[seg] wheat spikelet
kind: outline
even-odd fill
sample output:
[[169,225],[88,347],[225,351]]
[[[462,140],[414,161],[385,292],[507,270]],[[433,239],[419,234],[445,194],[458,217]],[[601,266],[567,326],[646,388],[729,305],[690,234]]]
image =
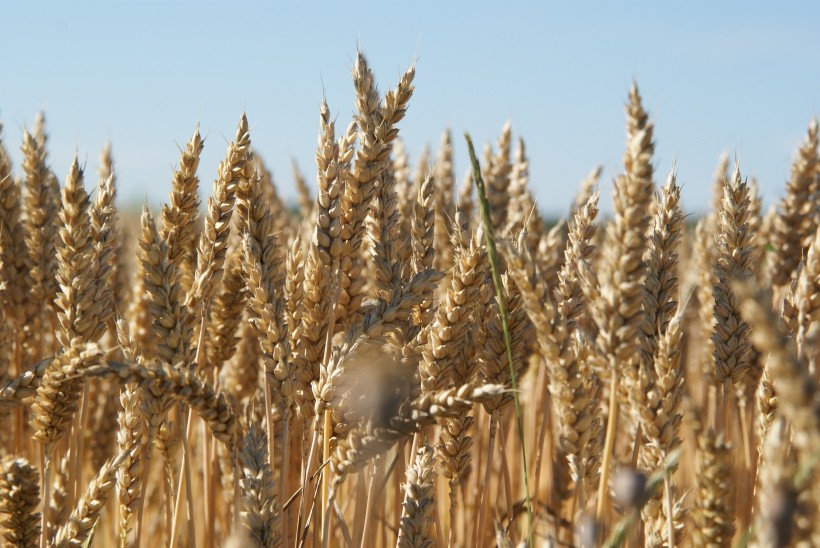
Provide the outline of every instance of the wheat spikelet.
[[475,205],[472,190],[473,185],[471,172],[467,172],[462,180],[458,196],[457,205],[457,210],[462,214],[462,218],[466,221],[466,228],[470,230],[472,220],[474,215]]
[[200,203],[198,194],[199,182],[197,171],[204,143],[197,128],[183,150],[180,151],[180,160],[178,168],[173,171],[172,188],[169,198],[169,204],[163,206],[161,213],[162,225],[161,233],[169,248],[169,259],[179,274],[181,286],[185,292],[191,285],[196,251],[195,242]]
[[[141,251],[138,241],[135,242],[137,249],[135,253],[137,259],[136,266],[131,273],[128,281],[133,287],[129,304],[125,314],[129,331],[133,337],[140,356],[146,359],[155,359],[155,350],[157,342],[152,326],[153,317],[150,308],[150,298],[145,288],[146,271],[143,264]],[[142,230],[138,237],[142,237]]]
[[339,164],[340,147],[335,138],[335,124],[330,118],[330,113],[327,103],[323,101],[320,112],[320,132],[316,155],[318,192],[316,202],[316,223],[313,234],[313,244],[318,248],[321,263],[329,270],[334,259],[338,259],[342,251],[341,228],[341,211],[340,196],[342,183]]
[[[580,490],[596,482],[601,448],[601,422],[597,412],[598,402],[597,380],[590,367],[586,350],[571,335],[574,316],[566,310],[578,310],[575,306],[556,305],[549,296],[548,289],[527,250],[525,242],[520,242],[517,247],[505,246],[505,254],[508,264],[508,272],[521,294],[522,306],[533,323],[541,354],[547,365],[549,373],[549,387],[559,424],[560,449],[568,462],[571,476]],[[566,253],[568,259],[562,274],[562,280],[556,296],[576,293],[571,287],[578,282],[571,263],[591,253],[588,237],[592,234],[588,229],[595,222],[597,195],[593,195],[587,205],[576,214],[574,226]],[[583,507],[584,493],[579,492]]]
[[300,407],[300,412],[312,413],[313,395],[309,385],[319,376],[319,364],[322,358],[323,346],[329,327],[330,303],[327,297],[327,285],[331,283],[327,276],[328,271],[321,262],[320,253],[316,246],[312,245],[308,251],[305,268],[305,276],[301,315],[301,337],[296,346],[292,348],[294,367],[296,400]]
[[766,369],[776,384],[777,394],[777,407],[791,423],[794,430],[793,443],[800,449],[812,447],[820,431],[820,412],[816,401],[817,383],[809,374],[805,365],[798,360],[789,344],[787,337],[780,331],[778,318],[764,302],[768,296],[760,290],[756,290],[749,282],[733,284],[740,301],[740,308],[744,318],[751,327],[751,339],[760,354],[768,354]]
[[56,245],[59,238],[58,233],[59,187],[52,179],[46,165],[46,151],[24,130],[22,150],[24,158],[22,166],[26,176],[23,223],[26,249],[29,255],[26,262],[27,280],[30,296],[28,300],[25,324],[29,326],[26,343],[28,360],[42,357],[42,337],[39,332],[41,324],[48,319],[44,316],[58,290],[56,279],[57,270]]
[[757,401],[759,413],[758,440],[764,440],[769,430],[777,415],[778,401],[771,378],[765,369],[758,389],[758,396]]
[[341,235],[343,242],[340,265],[342,273],[340,288],[338,316],[341,321],[354,314],[360,309],[364,283],[360,278],[362,266],[359,256],[359,250],[364,233],[364,224],[371,200],[376,190],[376,184],[388,152],[377,134],[380,123],[379,98],[372,73],[364,56],[358,52],[353,72],[357,111],[355,120],[357,125],[360,148],[356,151],[352,170],[346,173],[343,182],[341,225]]
[[6,457],[0,465],[0,533],[9,546],[22,548],[38,546],[40,534],[40,514],[35,512],[40,502],[39,478],[36,468],[28,463],[27,459]]
[[54,539],[54,545],[60,548],[84,546],[89,536],[96,525],[102,509],[105,505],[109,495],[116,485],[116,477],[117,471],[126,455],[121,453],[104,464],[96,476],[90,483],[87,490],[77,502],[68,520],[56,533]]
[[[673,171],[668,178],[655,212],[654,227],[649,240],[646,258],[647,269],[644,285],[644,321],[642,325],[642,362],[637,379],[629,388],[629,397],[636,420],[640,426],[644,439],[640,454],[641,465],[644,470],[655,470],[679,443],[678,430],[682,418],[681,403],[683,392],[683,372],[681,365],[680,345],[682,332],[677,300],[678,287],[677,274],[679,242],[683,219],[679,204],[680,192]],[[650,536],[668,543],[667,506],[661,504],[661,497],[657,496],[644,507],[644,519]],[[676,531],[683,528],[679,514],[673,517]],[[666,497],[672,496],[668,489]]]
[[798,355],[810,361],[811,370],[816,370],[816,342],[814,348],[810,348],[809,333],[813,323],[817,322],[820,317],[820,228],[819,226],[811,242],[806,255],[804,264],[798,274],[793,298],[789,304],[793,310],[793,315],[795,316],[794,329]]
[[248,200],[249,208],[247,227],[243,241],[243,273],[248,293],[248,300],[251,322],[257,333],[262,350],[262,357],[267,379],[271,384],[276,397],[277,419],[291,407],[293,400],[294,382],[291,364],[288,355],[287,329],[285,324],[283,288],[285,275],[277,240],[273,233],[273,218],[268,207],[261,199],[261,180],[254,176],[249,182]]
[[37,301],[42,301],[47,296],[53,294],[57,284],[51,278],[56,275],[55,249],[58,228],[56,215],[60,197],[54,194],[54,188],[49,179],[49,174],[46,164],[46,151],[28,132],[24,130],[22,150],[24,158],[22,166],[25,173],[25,225],[26,245],[29,252],[30,285]]
[[[657,469],[681,443],[679,431],[683,416],[684,384],[684,371],[682,365],[681,339],[683,335],[682,323],[682,315],[679,310],[669,321],[664,332],[659,338],[654,358],[654,382],[647,388],[646,403],[644,413],[640,418],[644,442],[639,455],[641,468],[645,470]],[[684,513],[682,499],[675,499],[675,489],[671,478],[667,479],[669,487],[664,496],[658,495],[648,502],[644,509],[644,518],[647,528],[647,536],[662,544],[670,545],[668,524],[672,524],[676,543],[680,542],[684,527]],[[668,516],[668,505],[672,506],[672,517]]]
[[[754,236],[749,230],[748,223],[749,192],[747,184],[741,180],[740,172],[736,169],[730,181],[726,182],[720,213],[720,235],[718,239],[718,255],[716,267],[717,282],[713,288],[714,304],[714,332],[712,336],[716,382],[726,390],[731,386],[740,387],[747,382],[755,384],[761,372],[753,372],[749,352],[749,325],[741,318],[738,300],[731,290],[729,282],[730,277],[748,278],[753,272],[753,251],[752,244]],[[746,397],[739,391],[740,398]]]
[[[497,296],[482,315],[485,319],[484,327],[487,342],[479,351],[479,373],[483,382],[511,388],[512,380]],[[526,351],[531,345],[532,330],[523,307],[523,300],[517,291],[510,291],[511,287],[504,279],[505,290],[504,294],[506,298],[505,310],[507,311],[511,350],[516,378],[521,378],[527,367]],[[487,413],[496,413],[514,401],[514,396],[508,391],[483,403]]]
[[569,335],[573,332],[579,322],[583,324],[587,323],[583,318],[587,304],[581,285],[579,263],[591,261],[596,248],[593,242],[594,236],[598,229],[596,220],[598,213],[598,193],[592,193],[586,203],[577,209],[569,227],[568,241],[564,251],[564,259],[560,269],[556,275],[558,283],[554,293],[554,298],[560,312],[566,322]]
[[12,175],[13,168],[11,159],[8,151],[2,141],[2,132],[3,126],[1,121],[0,124],[0,180],[4,180]]
[[98,325],[95,332],[113,325],[116,303],[113,290],[118,266],[116,260],[115,252],[118,246],[117,235],[117,212],[115,208],[116,190],[116,181],[113,168],[110,145],[104,147],[101,157],[101,165],[99,171],[100,179],[94,201],[90,209],[90,220],[91,234],[94,247],[95,262],[97,267],[93,277],[96,283],[96,298],[100,303]]
[[483,163],[486,171],[485,179],[487,183],[487,196],[490,206],[491,223],[494,231],[501,234],[506,224],[510,199],[509,185],[512,170],[511,151],[511,122],[506,122],[498,139],[498,150],[496,154],[492,154],[489,148],[485,149],[485,159]]
[[[412,272],[416,274],[426,269],[436,268],[436,256],[440,242],[435,232],[438,225],[438,217],[436,211],[439,206],[435,203],[436,183],[432,177],[428,177],[419,188],[414,205],[410,234],[412,243]],[[448,244],[448,249],[452,249],[452,245]]]
[[586,204],[594,193],[598,192],[598,188],[601,174],[603,168],[600,166],[595,166],[580,183],[573,206],[576,210]]
[[[715,216],[718,215],[721,208],[721,203],[723,199],[723,188],[731,178],[730,165],[730,160],[729,156],[726,152],[722,152],[718,159],[718,163],[713,174],[712,187],[712,196],[711,211],[709,217],[711,224],[716,224],[718,220]],[[711,229],[716,229],[716,226],[712,226]]]
[[239,402],[243,405],[247,403],[257,395],[259,387],[264,385],[264,377],[260,378],[260,373],[264,374],[264,368],[260,366],[261,350],[256,330],[249,320],[248,315],[240,315],[241,324],[239,330],[237,347],[233,356],[224,364],[219,373],[220,385]]
[[55,445],[69,429],[80,400],[83,383],[82,375],[86,369],[99,363],[102,357],[100,350],[94,344],[84,345],[76,342],[51,360],[37,389],[35,401],[32,406],[33,416],[31,423],[34,433],[34,439],[45,446],[48,456]]
[[24,400],[34,395],[44,376],[51,363],[52,359],[48,358],[38,362],[34,367],[22,373],[17,377],[6,382],[0,391],[0,419],[4,418],[15,408],[23,404]]
[[732,506],[732,479],[729,448],[722,436],[709,429],[698,436],[698,478],[694,509],[692,510],[693,542],[700,546],[718,547],[729,545],[735,529]]
[[434,453],[428,445],[418,450],[411,467],[408,468],[406,481],[404,485],[403,515],[401,519],[398,537],[397,546],[404,548],[425,548],[436,545],[430,531],[434,521],[432,516],[435,506],[435,460]]
[[314,203],[313,204],[312,193],[308,186],[305,178],[300,169],[298,164],[294,158],[291,163],[292,173],[297,193],[301,217],[311,217]]
[[234,206],[236,189],[243,179],[248,159],[250,140],[247,117],[243,114],[239,123],[234,140],[229,146],[225,159],[220,163],[218,176],[214,183],[213,194],[209,199],[205,219],[205,226],[199,242],[197,264],[191,288],[186,297],[186,305],[195,318],[201,318],[205,312],[199,308],[207,305],[221,276],[226,254],[230,227],[230,221]]
[[153,318],[153,330],[158,335],[157,356],[162,362],[169,364],[191,364],[194,356],[191,346],[192,328],[189,309],[183,302],[183,297],[179,282],[174,273],[174,266],[169,260],[167,244],[158,234],[154,220],[148,208],[144,205],[141,217],[141,232],[139,241],[141,262],[144,276],[144,288],[148,296],[148,307]]
[[677,276],[678,248],[682,230],[683,216],[679,203],[681,188],[677,186],[675,173],[671,172],[662,191],[662,196],[656,210],[653,229],[648,244],[646,259],[646,276],[644,282],[644,304],[645,318],[642,326],[643,336],[641,340],[644,366],[651,363],[657,351],[658,342],[665,332],[667,324],[677,309],[678,280]]
[[389,168],[396,180],[397,195],[400,218],[402,223],[401,232],[405,234],[409,227],[408,221],[412,216],[412,199],[413,195],[409,193],[413,183],[411,176],[410,160],[405,143],[401,137],[397,136],[392,146],[391,155],[391,159]]
[[[422,349],[422,360],[420,364],[421,386],[424,392],[445,388],[451,380],[455,372],[456,363],[462,358],[461,349],[472,316],[471,311],[482,294],[488,275],[485,258],[486,253],[477,236],[469,242],[462,241],[456,248],[455,269],[449,285],[431,322],[427,342]],[[480,321],[480,315],[475,318]]]
[[526,153],[526,147],[523,139],[519,137],[510,178],[509,192],[510,196],[508,218],[508,230],[515,234],[525,230],[528,244],[532,251],[536,250],[544,234],[546,225],[544,220],[538,212],[535,201],[528,187],[529,179],[529,163]]
[[10,164],[4,164],[9,160],[2,155],[6,154],[0,136],[0,262],[2,266],[0,281],[6,284],[7,290],[3,292],[2,304],[6,317],[13,320],[20,332],[24,329],[25,313],[29,305],[25,302],[28,298],[27,272],[28,252],[26,245],[24,228],[22,219],[21,186],[20,182],[12,177]]
[[133,519],[138,507],[141,494],[142,477],[144,466],[144,453],[142,443],[143,430],[142,419],[139,413],[139,392],[135,386],[125,386],[120,395],[120,401],[122,408],[118,414],[119,427],[116,434],[116,444],[119,454],[124,455],[116,476],[117,495],[119,504],[119,524],[120,546],[127,546]]
[[453,149],[451,133],[449,129],[442,134],[433,180],[435,181],[433,201],[435,205],[435,234],[436,248],[441,255],[436,261],[435,268],[441,271],[447,271],[452,263],[451,228],[456,216],[455,183],[456,185],[453,161]]
[[303,302],[305,281],[303,244],[301,236],[297,234],[292,240],[291,245],[286,257],[285,268],[286,274],[284,288],[284,313],[288,328],[289,348],[289,359],[293,359],[303,335],[301,330],[302,326]]
[[258,426],[251,425],[245,435],[242,449],[239,456],[242,467],[242,475],[241,482],[243,490],[242,503],[242,521],[248,531],[249,539],[255,546],[266,547],[274,547],[279,543],[278,532],[279,511],[277,505],[275,484],[270,468],[267,450],[267,438],[263,430]]
[[[444,358],[444,370],[438,374],[449,377],[454,386],[459,387],[474,382],[478,368],[477,353],[484,343],[484,332],[479,312],[490,296],[484,283],[488,276],[486,254],[478,239],[473,237],[467,242],[465,233],[454,237],[454,268],[444,303],[444,318],[448,311],[454,312],[450,319],[458,319],[450,339],[437,339],[447,352]],[[442,422],[437,449],[442,475],[448,479],[449,487],[451,524],[450,529],[450,543],[454,542],[455,528],[454,518],[457,508],[457,488],[466,480],[470,471],[472,439],[469,434],[474,421],[473,416],[465,412]],[[429,340],[433,341],[446,334],[446,330],[438,329]],[[434,370],[426,361],[424,371]],[[433,385],[442,385],[442,380],[436,380]]]
[[712,223],[710,217],[705,217],[698,221],[695,228],[693,242],[693,259],[695,270],[695,294],[697,298],[697,333],[704,342],[697,351],[697,363],[707,385],[713,387],[715,374],[713,360],[714,349],[711,338],[714,331],[714,296],[713,291],[717,281],[714,265],[717,254],[717,247],[715,235],[710,232]]
[[253,171],[243,170],[243,173],[249,174],[254,172],[261,177],[261,184],[263,191],[264,200],[269,208],[274,219],[275,233],[282,238],[289,238],[296,227],[293,225],[298,221],[297,217],[292,215],[289,208],[279,195],[272,173],[267,167],[259,152],[254,152],[250,154],[253,165]]
[[412,82],[415,72],[414,65],[405,72],[395,90],[388,91],[381,106],[373,76],[363,55],[358,52],[353,74],[357,97],[356,102],[357,108],[356,121],[359,131],[360,148],[356,151],[352,171],[345,177],[342,201],[342,221],[341,234],[344,243],[341,256],[342,279],[340,287],[338,318],[355,320],[364,296],[365,284],[362,275],[362,264],[359,251],[364,234],[365,221],[372,199],[376,193],[379,179],[387,165],[391,145],[397,134],[395,124],[403,118],[413,90]]
[[245,280],[242,273],[242,249],[237,245],[234,250],[230,251],[221,285],[214,297],[210,312],[210,317],[207,325],[208,339],[206,343],[207,352],[202,371],[205,376],[215,369],[219,370],[235,353],[238,341],[237,333],[246,305],[246,291]]
[[619,382],[621,373],[626,378],[625,388],[636,387],[645,371],[640,371],[640,347],[633,342],[638,340],[642,322],[642,283],[645,272],[643,256],[650,218],[649,212],[652,198],[652,183],[653,126],[643,109],[637,87],[633,84],[627,109],[627,148],[624,158],[625,173],[616,179],[613,190],[613,202],[614,218],[606,229],[604,250],[599,264],[600,270],[597,281],[586,264],[581,265],[583,287],[590,303],[593,318],[598,329],[597,345],[607,366],[610,383],[610,404],[606,444],[604,450],[603,474],[599,486],[597,513],[601,517],[605,503],[610,461],[618,415],[618,397],[622,397]]
[[277,245],[275,237],[262,235],[262,241],[258,240],[250,233],[246,233],[243,243],[244,251],[244,269],[247,287],[249,308],[251,314],[251,323],[257,333],[262,351],[262,360],[265,368],[267,381],[271,383],[276,400],[275,419],[281,420],[282,415],[289,410],[293,400],[294,380],[288,353],[287,330],[284,319],[284,302],[277,282],[283,269],[276,251]]
[[[113,455],[113,450],[116,444],[116,436],[118,428],[117,417],[119,405],[119,398],[110,396],[119,392],[117,387],[107,382],[101,383],[89,383],[89,389],[86,402],[87,410],[86,429],[83,433],[84,443],[84,455],[88,455],[92,469],[97,469],[109,458]],[[115,358],[120,356],[116,349],[107,353]]]
[[379,179],[379,187],[371,203],[367,226],[369,250],[373,265],[375,277],[373,281],[377,296],[383,298],[389,295],[393,288],[403,280],[402,270],[406,265],[401,260],[406,256],[403,249],[404,240],[399,234],[400,222],[395,189],[395,177],[386,169]]
[[791,175],[786,187],[786,193],[780,203],[770,242],[775,251],[774,260],[771,264],[772,283],[781,286],[788,285],[802,257],[804,247],[813,236],[818,224],[815,198],[812,194],[817,189],[818,143],[818,122],[815,117],[810,123],[806,137],[798,152],[791,169]]
[[57,276],[60,286],[60,290],[55,301],[59,310],[58,317],[61,329],[58,335],[59,342],[66,347],[74,338],[83,343],[98,339],[105,327],[100,324],[101,304],[98,300],[96,275],[99,262],[95,256],[89,216],[89,197],[83,188],[83,173],[75,156],[63,187],[60,217],[63,224],[59,231],[61,243],[57,248],[59,267]]
[[303,278],[303,290],[296,293],[287,292],[291,296],[288,305],[294,312],[293,317],[299,323],[289,324],[292,339],[291,352],[295,368],[296,398],[301,410],[310,413],[312,409],[312,394],[309,385],[318,375],[318,365],[328,330],[333,331],[334,326],[328,325],[333,289],[338,285],[339,301],[343,310],[338,311],[337,318],[344,318],[349,295],[344,287],[349,287],[349,279],[346,274],[340,274],[338,269],[351,266],[345,261],[353,259],[343,255],[345,244],[343,236],[342,197],[343,185],[353,177],[350,167],[356,135],[357,124],[350,124],[345,134],[335,141],[335,129],[327,104],[324,100],[320,112],[320,131],[316,154],[318,191],[316,209],[316,221],[302,274]]

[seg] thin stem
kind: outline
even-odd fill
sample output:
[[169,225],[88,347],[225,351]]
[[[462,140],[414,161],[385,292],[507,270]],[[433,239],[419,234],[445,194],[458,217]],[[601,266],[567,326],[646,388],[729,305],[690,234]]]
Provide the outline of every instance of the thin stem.
[[503,475],[505,496],[507,508],[507,514],[509,522],[511,522],[513,518],[512,495],[512,488],[508,462],[506,456],[506,442],[504,434],[504,428],[499,428],[499,444]]
[[534,498],[539,501],[540,491],[540,481],[542,464],[544,452],[544,444],[551,419],[550,404],[550,398],[548,392],[545,391],[541,404],[543,411],[538,436],[538,440],[536,445],[534,473],[533,480]]
[[[328,361],[330,358],[331,342],[333,339],[333,329],[336,324],[336,304],[339,299],[339,289],[341,285],[339,278],[341,272],[339,269],[339,260],[337,256],[333,261],[331,268],[333,276],[333,289],[330,300],[330,315],[327,326],[327,335],[325,339],[325,344],[324,353],[322,357],[322,367],[326,369]],[[330,470],[326,468],[322,473],[322,531],[329,530],[329,526],[324,521],[330,519],[330,512],[325,511],[328,507],[328,502],[330,483]],[[332,426],[330,420],[330,409],[325,409],[324,416],[324,421],[322,431],[322,461],[327,460],[330,455],[330,438],[332,434]]]
[[143,473],[140,479],[140,485],[139,500],[136,519],[135,530],[135,548],[141,548],[141,537],[145,503],[145,496],[147,488],[147,483],[150,471],[153,437],[152,429],[149,427],[147,431],[146,436],[143,453],[144,459]]
[[[23,454],[24,432],[25,425],[23,413],[23,406],[19,406],[15,411],[14,446],[19,454]],[[22,350],[23,338],[22,330],[16,330],[16,341],[14,347],[14,352],[15,374],[19,377],[23,372],[22,358],[23,354]]]
[[377,462],[373,464],[373,470],[368,487],[365,514],[361,539],[360,548],[365,548],[367,545],[370,527],[372,524],[371,516],[375,502],[374,497],[375,489],[374,489],[379,470],[380,459]]
[[523,422],[517,384],[517,379],[511,347],[511,339],[509,329],[504,290],[499,271],[499,263],[492,226],[490,220],[489,203],[486,196],[485,185],[481,173],[480,165],[476,155],[470,135],[465,133],[473,171],[473,180],[476,185],[480,208],[480,213],[483,225],[488,255],[502,323],[515,406],[518,434],[521,447],[522,468],[525,486],[525,501],[528,517],[528,534],[529,546],[533,546],[533,518],[530,494],[524,431]]
[[213,492],[210,480],[211,461],[210,442],[205,422],[203,420],[200,424],[200,433],[203,450],[202,461],[203,487],[203,494],[205,501],[204,509],[205,511],[206,539],[212,539],[214,535],[214,526],[215,520],[213,514],[213,507],[212,502],[213,496]]
[[47,548],[49,539],[48,523],[50,507],[51,486],[50,457],[50,449],[45,446],[41,446],[41,458],[42,472],[41,476],[43,481],[42,492],[41,532],[40,545],[41,548]]
[[739,413],[739,417],[740,425],[744,456],[744,463],[747,473],[751,471],[752,467],[752,462],[751,447],[749,437],[751,434],[749,427],[748,410],[748,405],[745,404],[740,406]]
[[664,496],[666,508],[667,521],[668,548],[675,548],[673,512],[671,489],[671,484],[669,476],[667,474],[664,478]]
[[598,489],[598,498],[596,508],[596,518],[599,523],[602,521],[604,511],[606,506],[610,467],[613,455],[619,410],[617,394],[619,389],[619,378],[617,369],[611,367],[610,374],[611,380],[610,384],[609,405],[609,411],[601,472]]
[[300,498],[300,507],[297,519],[297,523],[299,540],[302,541],[301,535],[302,527],[301,518],[305,513],[307,500],[307,496],[306,492],[308,484],[309,471],[312,463],[315,458],[315,453],[318,440],[318,430],[314,422],[314,429],[308,457],[303,466],[302,483],[302,490]]
[[193,411],[189,407],[187,419],[185,422],[185,430],[181,437],[182,453],[182,460],[178,483],[176,490],[176,497],[171,529],[170,544],[173,546],[175,542],[179,519],[179,515],[181,512],[182,488],[185,487],[186,501],[186,508],[189,536],[194,535],[193,539],[189,540],[190,545],[196,547],[193,523],[193,498],[191,490],[189,457],[190,449],[188,442],[188,436],[190,435],[192,428]]
[[[282,465],[282,471],[280,483],[280,500],[285,501],[284,497],[287,492],[289,473],[289,430],[290,414],[287,410],[284,415],[283,430]],[[282,546],[288,546],[288,528],[287,509],[282,509]],[[273,457],[269,454],[270,465],[273,466]]]
[[[329,526],[330,520],[326,519],[323,524],[322,541],[322,548],[328,548],[329,532]],[[327,506],[324,511],[326,513],[330,513],[333,504],[335,500],[336,493],[336,489],[334,487],[329,493],[328,497]]]
[[724,386],[721,410],[722,416],[722,430],[726,439],[728,444],[730,440],[731,422],[731,412],[730,405],[731,403],[730,398],[731,392],[729,384],[725,384]]
[[483,539],[485,515],[486,495],[488,491],[494,451],[496,432],[498,420],[497,419],[497,412],[493,412],[490,417],[489,434],[487,459],[484,476],[484,489],[481,490],[481,495],[479,505],[479,514],[476,529],[476,533],[472,543],[475,546],[481,545]]
[[74,436],[71,440],[72,444],[71,449],[71,458],[74,459],[74,466],[70,475],[70,480],[69,485],[71,490],[72,500],[76,501],[79,496],[79,486],[81,482],[83,450],[83,436],[87,422],[88,412],[88,401],[89,381],[86,377],[84,381],[81,399],[81,409],[78,421],[74,423],[75,432]]
[[449,483],[449,500],[450,504],[449,513],[449,523],[448,544],[449,548],[455,546],[455,528],[456,520],[457,498],[457,494],[456,487],[451,480]]

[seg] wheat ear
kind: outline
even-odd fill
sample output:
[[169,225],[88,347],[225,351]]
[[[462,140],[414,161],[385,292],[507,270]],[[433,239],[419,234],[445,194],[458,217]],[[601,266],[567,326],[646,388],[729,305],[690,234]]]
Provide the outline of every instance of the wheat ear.
[[805,140],[799,149],[791,167],[791,175],[786,187],[786,193],[780,203],[774,224],[770,242],[775,251],[771,269],[772,282],[776,285],[788,286],[802,258],[804,248],[813,236],[818,224],[814,193],[817,187],[818,145],[820,139],[817,119],[813,118],[810,123]]
[[54,539],[54,545],[60,548],[77,547],[84,546],[92,531],[95,528],[101,512],[107,501],[109,495],[116,485],[116,473],[127,453],[121,453],[105,463],[96,476],[90,483],[87,490],[77,502],[68,520],[56,533]]
[[29,464],[27,460],[20,458],[6,457],[0,466],[0,527],[2,531],[2,536],[9,545],[22,548],[32,548],[38,545],[40,534],[40,515],[36,510],[40,502],[40,490],[38,484],[39,477],[36,467]]
[[428,445],[419,449],[413,461],[412,465],[408,468],[406,481],[404,486],[403,515],[400,522],[397,546],[403,548],[427,547],[434,545],[434,539],[431,535],[431,529],[434,521],[432,515],[435,510],[435,459],[433,450]]

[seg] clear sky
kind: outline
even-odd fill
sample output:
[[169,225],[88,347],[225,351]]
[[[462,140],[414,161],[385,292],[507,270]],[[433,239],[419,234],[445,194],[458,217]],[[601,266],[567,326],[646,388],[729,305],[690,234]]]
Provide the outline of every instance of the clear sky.
[[86,161],[91,180],[95,182],[98,153],[105,141],[112,140],[123,202],[163,201],[180,146],[189,138],[197,122],[208,136],[200,170],[207,190],[243,108],[248,112],[254,145],[272,167],[286,197],[291,198],[290,158],[296,158],[312,182],[319,107],[324,91],[343,128],[353,112],[353,91],[350,75],[357,43],[369,58],[382,91],[393,84],[417,55],[416,92],[400,129],[414,161],[425,143],[436,147],[443,129],[450,126],[457,137],[456,166],[460,174],[468,167],[461,133],[468,129],[477,141],[493,140],[507,119],[528,144],[533,189],[543,210],[561,214],[572,198],[578,181],[595,165],[603,164],[605,185],[619,170],[624,137],[624,104],[631,81],[636,79],[656,124],[658,181],[675,162],[684,190],[684,208],[695,212],[708,203],[712,174],[721,151],[739,155],[743,171],[758,177],[768,202],[781,194],[791,159],[820,103],[820,2],[694,1],[624,2],[358,2],[341,2],[109,2],[3,2],[0,23],[0,118],[5,123],[4,137],[19,167],[19,141],[23,127],[30,127],[39,108],[47,110],[52,165],[62,179],[75,148]]

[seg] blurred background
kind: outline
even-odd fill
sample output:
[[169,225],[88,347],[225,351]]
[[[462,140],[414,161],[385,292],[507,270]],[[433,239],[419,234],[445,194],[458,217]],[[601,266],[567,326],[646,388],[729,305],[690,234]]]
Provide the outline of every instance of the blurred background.
[[713,171],[722,152],[739,157],[743,173],[757,177],[767,205],[778,197],[788,176],[789,163],[820,100],[820,4],[809,2],[662,2],[547,3],[543,2],[411,2],[399,10],[382,2],[274,3],[264,2],[26,2],[5,3],[1,28],[0,111],[4,140],[19,167],[21,134],[42,108],[46,113],[51,165],[62,179],[76,149],[85,161],[91,181],[95,181],[99,150],[111,140],[123,207],[165,201],[179,150],[199,123],[207,138],[199,175],[207,192],[243,109],[248,113],[254,146],[273,170],[283,196],[294,201],[290,164],[294,158],[312,183],[320,101],[324,93],[341,129],[349,122],[354,106],[350,73],[357,45],[367,54],[382,90],[394,86],[403,70],[417,57],[416,90],[400,132],[414,163],[426,144],[435,152],[443,129],[454,131],[457,172],[466,172],[467,158],[462,133],[469,130],[477,142],[494,141],[507,119],[526,141],[530,160],[530,183],[542,210],[552,216],[564,214],[582,177],[598,164],[604,167],[602,183],[606,211],[611,178],[619,171],[624,143],[624,101],[634,78],[656,123],[657,182],[675,165],[683,188],[685,211],[698,213],[709,204]]

